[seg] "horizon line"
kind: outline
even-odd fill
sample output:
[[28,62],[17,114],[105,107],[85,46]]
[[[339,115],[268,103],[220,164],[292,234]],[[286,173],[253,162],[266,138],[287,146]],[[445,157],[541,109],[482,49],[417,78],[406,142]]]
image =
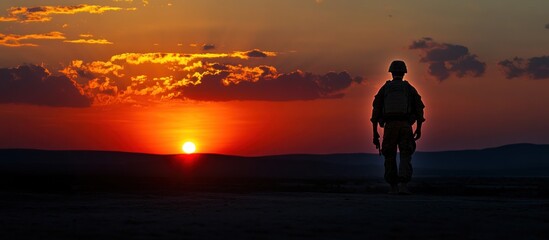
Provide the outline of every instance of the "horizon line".
[[[72,151],[77,152],[96,152],[115,153],[136,154],[147,155],[166,156],[205,155],[219,155],[223,156],[246,157],[251,157],[249,158],[258,157],[288,156],[305,155],[313,156],[340,155],[363,154],[366,155],[377,155],[380,153],[358,152],[345,152],[323,153],[289,153],[275,154],[253,155],[241,155],[220,153],[210,152],[199,152],[190,154],[182,153],[161,153],[139,152],[135,152],[119,150],[108,150],[86,149],[52,149],[30,148],[0,148],[0,151],[36,151],[59,152],[68,152]],[[472,151],[478,151],[502,148],[507,147],[520,145],[541,146],[549,146],[549,144],[545,144],[531,143],[521,142],[523,143],[513,143],[490,147],[466,149],[452,150],[426,151],[416,151],[416,153],[434,153],[449,152]]]

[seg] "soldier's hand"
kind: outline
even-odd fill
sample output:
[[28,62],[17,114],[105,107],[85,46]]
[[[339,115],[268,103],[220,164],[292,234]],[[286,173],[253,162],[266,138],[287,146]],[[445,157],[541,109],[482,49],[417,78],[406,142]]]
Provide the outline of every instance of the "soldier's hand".
[[420,131],[419,129],[415,131],[414,136],[414,140],[417,140],[421,138],[421,129]]

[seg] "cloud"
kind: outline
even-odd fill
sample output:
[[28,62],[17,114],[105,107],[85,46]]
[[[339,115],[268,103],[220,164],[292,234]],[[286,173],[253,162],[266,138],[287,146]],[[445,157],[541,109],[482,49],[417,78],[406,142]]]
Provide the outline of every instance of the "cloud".
[[448,79],[453,73],[456,77],[461,78],[467,76],[479,77],[483,75],[486,68],[486,64],[478,60],[476,55],[470,53],[468,48],[461,45],[435,42],[432,38],[426,37],[412,42],[408,49],[421,51],[422,55],[421,61],[430,64],[428,65],[429,73],[440,81]]
[[80,13],[101,14],[108,11],[135,10],[135,8],[125,8],[106,6],[95,5],[79,4],[81,5],[67,6],[49,6],[27,7],[13,7],[8,9],[8,17],[0,17],[0,22],[16,21],[24,23],[27,22],[44,22],[51,21],[52,17],[51,15],[63,15]]
[[182,65],[186,65],[190,62],[197,59],[207,59],[224,58],[231,57],[231,54],[223,53],[210,53],[192,54],[170,53],[161,53],[157,52],[155,53],[124,53],[112,56],[110,60],[112,62],[118,61],[122,61],[130,64],[137,65],[149,63],[156,64],[165,64]]
[[78,77],[84,77],[90,79],[94,78],[99,75],[112,75],[118,77],[122,77],[125,75],[120,72],[125,68],[123,66],[115,64],[111,62],[107,61],[108,62],[100,61],[94,61],[89,63],[85,63],[81,60],[74,60],[68,67],[60,71],[75,80]]
[[[266,65],[252,66],[246,61],[251,58],[245,53],[254,52],[253,50],[228,53],[209,53],[191,54],[169,53],[125,53],[112,56],[108,61],[96,61],[87,63],[81,60],[74,61],[60,72],[79,84],[86,96],[93,100],[94,105],[100,105],[124,102],[197,100],[202,101],[256,100],[271,101],[283,101],[340,98],[344,96],[347,89],[354,85],[362,82],[362,78],[352,78],[347,72],[335,73],[329,73],[322,75],[304,72],[298,70],[290,73],[281,73],[273,66]],[[266,51],[254,50],[258,52],[274,54]]]
[[531,79],[549,79],[549,56],[541,56],[539,57],[534,57],[527,59],[520,58],[516,57],[512,59],[507,59],[499,62],[498,64],[503,71],[507,79],[517,78],[521,77],[526,76]]
[[213,44],[203,44],[202,46],[202,50],[206,51],[215,49],[215,45]]
[[9,22],[16,21],[19,20],[15,17],[0,17],[0,22]]
[[124,61],[127,63],[135,65],[149,63],[160,64],[186,65],[191,61],[199,59],[208,59],[227,58],[248,59],[251,57],[259,57],[276,56],[276,53],[274,52],[263,51],[255,49],[250,51],[236,51],[232,53],[206,53],[192,54],[170,53],[124,53],[112,56],[110,61]]
[[272,52],[262,51],[258,49],[254,49],[249,51],[239,52],[238,51],[233,53],[233,56],[238,57],[243,59],[254,58],[263,58],[278,55],[274,52]]
[[65,40],[63,41],[69,43],[86,44],[114,44],[106,39],[85,39],[93,36],[89,34],[81,34],[82,39],[67,40],[63,33],[55,31],[50,33],[38,34],[19,35],[15,34],[0,34],[0,46],[13,47],[18,47],[29,46],[33,47],[38,46],[37,44],[24,42],[22,41],[29,40]]
[[38,46],[37,44],[31,43],[21,42],[27,40],[59,40],[66,39],[63,33],[55,31],[50,33],[38,34],[19,35],[15,34],[4,34],[0,33],[0,46],[14,47],[29,46]]
[[[332,72],[322,75],[298,71],[285,74],[278,74],[273,66],[261,66],[254,69],[247,69],[237,66],[224,66],[228,69],[222,71],[217,74],[208,74],[202,79],[200,84],[186,86],[181,89],[183,97],[188,99],[206,101],[254,100],[265,101],[286,101],[340,98],[344,96],[344,90],[350,87],[353,82],[361,82],[363,79],[354,79],[346,72],[342,72],[338,73]],[[236,81],[230,77],[237,78],[241,78]],[[249,73],[250,70],[255,72]]]
[[0,68],[0,103],[16,103],[38,105],[60,107],[89,107],[91,104],[91,100],[84,96],[76,84],[66,76],[53,76],[43,67],[35,65],[24,65],[16,68]]
[[66,40],[63,42],[72,43],[88,44],[92,44],[109,45],[114,43],[104,39],[77,39],[75,40]]
[[544,28],[549,29],[549,23],[544,26],[546,27]]
[[[132,0],[112,0],[115,2],[127,2],[131,3],[134,1]],[[141,3],[142,1],[143,6],[145,6],[149,4],[149,1],[147,0],[142,0]]]
[[433,39],[429,37],[425,37],[419,40],[411,42],[413,43],[409,46],[409,49],[425,49],[430,48],[431,44],[433,40]]

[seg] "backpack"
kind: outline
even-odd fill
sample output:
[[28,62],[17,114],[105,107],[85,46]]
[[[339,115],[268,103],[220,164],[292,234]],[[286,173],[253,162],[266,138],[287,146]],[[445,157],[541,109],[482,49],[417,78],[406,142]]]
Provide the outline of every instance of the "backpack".
[[385,89],[383,110],[383,114],[384,118],[389,118],[394,117],[398,118],[407,116],[411,113],[410,100],[410,86],[408,82],[403,80],[401,81],[396,81],[388,81],[385,85]]

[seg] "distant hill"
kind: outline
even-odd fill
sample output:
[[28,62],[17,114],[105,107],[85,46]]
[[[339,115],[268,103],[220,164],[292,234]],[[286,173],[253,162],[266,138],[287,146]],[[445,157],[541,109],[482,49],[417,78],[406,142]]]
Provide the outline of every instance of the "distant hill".
[[[120,178],[135,177],[168,178],[295,178],[303,179],[318,178],[356,178],[383,177],[383,158],[376,154],[331,154],[325,155],[303,154],[250,157],[246,157],[212,154],[178,155],[160,155],[122,152],[96,151],[56,151],[21,149],[2,149],[0,153],[0,176],[75,176],[116,177]],[[515,144],[500,147],[477,150],[447,151],[441,152],[419,152],[414,155],[413,163],[415,170],[415,176],[462,176],[466,175],[477,176],[549,176],[549,145]]]
[[523,144],[513,144],[499,147],[476,150],[447,151],[443,152],[420,152],[415,155],[416,160],[414,163],[415,167],[423,174],[436,175],[462,175],[485,176],[549,176],[549,145]]

